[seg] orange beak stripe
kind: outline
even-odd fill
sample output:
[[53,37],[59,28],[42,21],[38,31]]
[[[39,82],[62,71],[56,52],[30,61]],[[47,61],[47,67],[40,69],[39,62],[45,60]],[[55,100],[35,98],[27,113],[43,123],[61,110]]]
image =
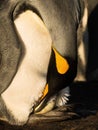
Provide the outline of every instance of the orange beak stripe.
[[46,96],[49,90],[48,85],[49,84],[46,84],[45,89],[44,89],[42,97],[39,99],[41,100]]

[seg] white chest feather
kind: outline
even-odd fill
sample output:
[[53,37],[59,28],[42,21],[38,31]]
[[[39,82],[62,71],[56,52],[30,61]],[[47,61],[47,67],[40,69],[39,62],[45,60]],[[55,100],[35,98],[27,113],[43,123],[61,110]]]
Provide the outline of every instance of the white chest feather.
[[27,120],[29,113],[30,115],[31,110],[35,103],[41,96],[46,83],[46,79],[48,67],[49,62],[51,53],[51,45],[52,43],[51,38],[48,31],[45,26],[41,20],[36,14],[29,10],[25,12],[19,15],[19,16],[14,22],[15,25],[19,35],[21,38],[23,42],[23,45],[22,45],[25,49],[23,58],[21,62],[18,70],[13,80],[7,90],[2,94],[2,98],[3,98],[8,108],[12,113],[16,119],[17,119],[21,122],[23,122]]

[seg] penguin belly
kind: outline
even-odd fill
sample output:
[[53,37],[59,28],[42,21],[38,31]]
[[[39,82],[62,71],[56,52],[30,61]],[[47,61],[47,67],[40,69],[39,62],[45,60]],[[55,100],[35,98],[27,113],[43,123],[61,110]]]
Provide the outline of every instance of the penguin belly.
[[20,62],[18,68],[17,72],[8,88],[1,94],[3,95],[1,95],[5,103],[7,108],[14,118],[18,123],[23,124],[28,120],[29,115],[33,110],[33,108],[36,103],[42,95],[43,92],[47,81],[47,74],[49,62],[51,54],[51,47],[52,41],[48,31],[41,19],[33,12],[29,10],[27,10],[19,15],[14,21],[15,27],[18,33],[17,33],[20,38],[21,38],[22,42],[22,57]]

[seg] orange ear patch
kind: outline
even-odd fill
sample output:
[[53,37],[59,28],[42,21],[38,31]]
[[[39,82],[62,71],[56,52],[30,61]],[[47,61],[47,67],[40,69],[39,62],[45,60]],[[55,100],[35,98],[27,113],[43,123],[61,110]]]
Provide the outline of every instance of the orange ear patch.
[[65,74],[69,68],[69,65],[66,59],[65,59],[56,51],[57,50],[53,48],[54,54],[55,52],[56,63],[57,71],[61,74]]

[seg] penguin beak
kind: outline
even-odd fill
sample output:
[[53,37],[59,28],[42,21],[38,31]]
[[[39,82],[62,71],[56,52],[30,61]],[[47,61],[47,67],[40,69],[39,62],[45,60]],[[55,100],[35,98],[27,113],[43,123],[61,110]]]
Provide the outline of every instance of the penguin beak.
[[47,84],[44,90],[43,95],[40,100],[38,104],[35,106],[34,110],[34,114],[44,114],[50,111],[55,107],[56,99],[56,95],[51,98],[50,98],[46,95],[48,95],[48,91],[49,87],[48,89],[48,84]]
[[42,110],[46,103],[45,102],[49,89],[48,86],[49,88],[48,83],[45,87],[45,88],[41,97],[34,107],[34,113],[37,113]]

